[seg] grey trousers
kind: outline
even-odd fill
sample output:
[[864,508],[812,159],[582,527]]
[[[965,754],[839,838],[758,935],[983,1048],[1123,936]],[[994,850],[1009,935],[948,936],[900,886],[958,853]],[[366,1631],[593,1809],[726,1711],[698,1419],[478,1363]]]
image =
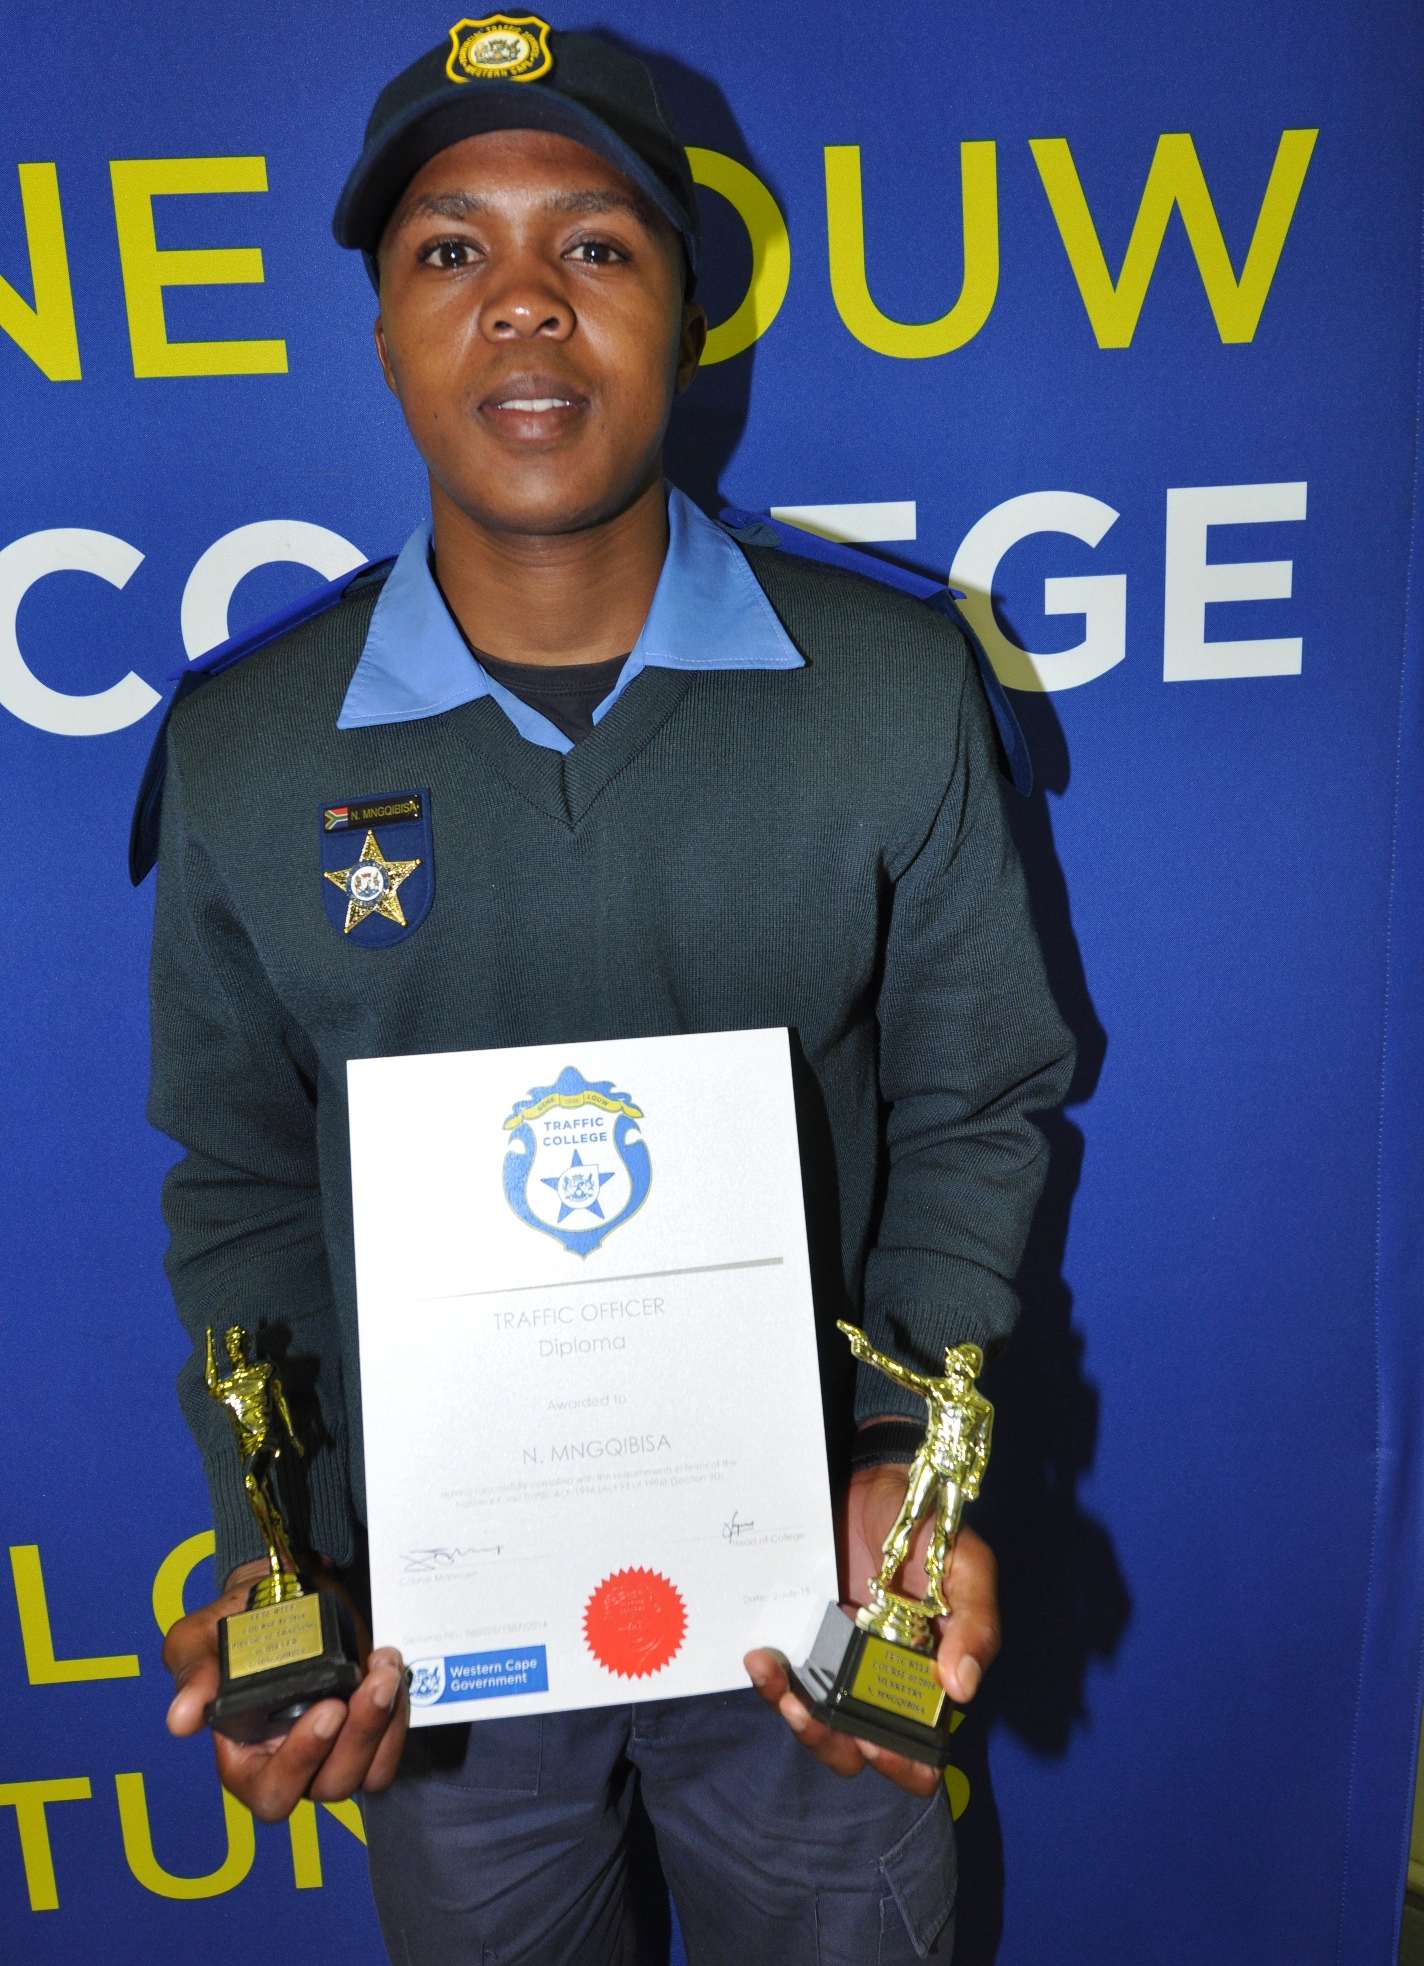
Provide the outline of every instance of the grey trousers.
[[928,1958],[946,1966],[953,1945],[954,1829],[942,1784],[928,1801],[903,1793],[870,1769],[849,1781],[828,1771],[800,1746],[777,1714],[749,1690],[728,1695],[414,1731],[393,1787],[364,1801],[373,1889],[393,1966],[633,1966],[641,1954],[636,1893],[630,1886],[629,1826],[637,1803],[650,1820],[691,1966],[907,1966]]

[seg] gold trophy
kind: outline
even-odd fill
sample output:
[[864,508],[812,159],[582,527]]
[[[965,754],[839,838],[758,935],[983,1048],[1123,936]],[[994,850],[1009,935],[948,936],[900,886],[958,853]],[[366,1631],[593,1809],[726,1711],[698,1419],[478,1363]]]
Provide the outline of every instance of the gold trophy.
[[[925,1437],[909,1469],[904,1503],[882,1547],[882,1565],[869,1585],[870,1602],[851,1620],[837,1604],[829,1607],[806,1665],[791,1672],[791,1685],[819,1721],[940,1769],[949,1761],[951,1706],[937,1674],[934,1618],[949,1612],[942,1587],[958,1530],[963,1501],[976,1498],[990,1449],[993,1407],[974,1387],[984,1359],[979,1347],[967,1343],[945,1350],[945,1375],[936,1378],[913,1371],[873,1347],[860,1328],[839,1321],[856,1357],[924,1398],[929,1413]],[[919,1526],[935,1518],[926,1560],[927,1591],[922,1599],[906,1597],[893,1588]]]
[[212,1329],[207,1331],[206,1382],[210,1395],[226,1408],[235,1431],[248,1501],[268,1550],[268,1573],[251,1587],[246,1610],[218,1620],[220,1686],[205,1714],[206,1724],[234,1739],[251,1743],[283,1734],[307,1708],[326,1697],[349,1698],[362,1677],[353,1618],[345,1600],[330,1590],[319,1589],[301,1573],[291,1547],[276,1480],[285,1441],[302,1454],[278,1373],[268,1361],[248,1359],[248,1333],[235,1324],[223,1333],[231,1371],[219,1376]]

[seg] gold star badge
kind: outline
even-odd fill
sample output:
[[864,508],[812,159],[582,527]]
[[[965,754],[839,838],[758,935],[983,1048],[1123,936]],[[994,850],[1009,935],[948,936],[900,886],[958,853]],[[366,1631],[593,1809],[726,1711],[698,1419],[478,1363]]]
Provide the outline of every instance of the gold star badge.
[[397,894],[400,886],[421,863],[421,859],[387,860],[380,851],[373,831],[368,830],[358,862],[346,870],[324,870],[324,877],[347,893],[348,904],[343,931],[346,935],[373,912],[377,912],[404,928],[408,924]]

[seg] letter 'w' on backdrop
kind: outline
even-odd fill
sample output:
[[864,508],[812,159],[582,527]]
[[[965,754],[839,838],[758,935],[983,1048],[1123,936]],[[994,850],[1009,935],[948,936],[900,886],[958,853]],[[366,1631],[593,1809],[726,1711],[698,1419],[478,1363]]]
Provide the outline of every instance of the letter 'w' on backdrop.
[[[986,1376],[997,1440],[977,1519],[1001,1557],[1006,1649],[954,1737],[959,1966],[1379,1966],[1392,1956],[1403,1880],[1424,1634],[1424,1030],[1424,704],[1416,504],[1424,71],[1419,9],[1108,0],[758,8],[610,0],[598,16],[649,54],[691,152],[707,224],[711,364],[677,408],[668,469],[709,505],[769,512],[953,584],[1026,729],[1041,789],[1011,806],[1052,978],[1082,1061],[1023,1273],[1021,1330]],[[330,244],[329,215],[377,90],[456,19],[404,0],[347,21],[311,0],[256,0],[219,16],[122,0],[14,1],[0,12],[0,740],[10,877],[0,963],[6,1021],[0,1483],[14,1578],[0,1566],[0,1947],[22,1966],[248,1965],[380,1960],[357,1818],[316,1807],[271,1830],[222,1802],[205,1747],[168,1738],[159,1622],[211,1596],[208,1500],[171,1390],[185,1353],[163,1273],[158,1191],[173,1150],[144,1124],[151,882],[134,894],[123,870],[130,805],[168,691],[190,658],[409,536],[428,490],[371,353],[372,294],[359,260]],[[272,824],[261,783],[242,784],[254,826]]]

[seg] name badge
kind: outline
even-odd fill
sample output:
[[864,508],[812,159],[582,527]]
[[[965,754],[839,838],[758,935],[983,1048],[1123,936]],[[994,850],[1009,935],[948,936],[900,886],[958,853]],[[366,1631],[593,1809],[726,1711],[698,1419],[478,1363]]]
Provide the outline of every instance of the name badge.
[[422,924],[433,903],[434,875],[428,792],[412,790],[335,801],[319,808],[321,897],[330,925],[345,941],[370,950],[388,947],[403,940]]

